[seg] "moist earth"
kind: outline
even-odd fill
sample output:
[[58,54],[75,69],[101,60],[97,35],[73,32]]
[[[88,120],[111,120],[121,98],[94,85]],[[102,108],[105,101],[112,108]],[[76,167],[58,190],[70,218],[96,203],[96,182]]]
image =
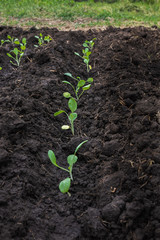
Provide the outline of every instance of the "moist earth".
[[[33,27],[29,30],[0,26],[0,39],[6,40],[8,35],[21,39],[26,36],[27,48],[19,67],[13,66],[7,54],[14,46],[10,43],[5,43],[0,49],[0,65],[2,69],[0,73],[0,239],[7,240],[120,240],[160,240],[160,115],[160,93],[159,89],[160,71],[160,31],[157,27],[149,28],[140,27],[124,29],[109,27],[102,31],[93,30],[83,31],[60,31],[56,29],[43,28],[39,30]],[[94,80],[90,89],[84,93],[79,102],[77,111],[78,117],[75,122],[75,135],[73,136],[70,130],[62,130],[61,126],[68,123],[64,114],[54,117],[54,113],[60,109],[67,110],[67,100],[62,96],[64,92],[72,89],[61,81],[65,80],[71,80],[63,73],[70,73],[74,76],[86,79],[91,76]],[[60,181],[67,177],[67,173],[55,167],[48,158],[48,150],[54,150],[59,165],[67,168],[67,156],[73,153],[78,144],[85,140],[89,140],[78,151],[78,160],[73,169],[74,180],[71,185],[70,196],[60,193],[58,186]],[[90,59],[92,69],[88,74],[82,60],[74,52],[81,54],[84,41],[92,39],[96,38]],[[36,48],[37,40],[35,36],[41,34],[51,36],[53,40],[46,45]]]

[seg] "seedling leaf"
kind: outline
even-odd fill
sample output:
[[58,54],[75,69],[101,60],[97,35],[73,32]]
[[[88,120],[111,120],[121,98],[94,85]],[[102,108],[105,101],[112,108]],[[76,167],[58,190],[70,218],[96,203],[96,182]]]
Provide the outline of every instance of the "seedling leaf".
[[63,193],[67,193],[69,191],[71,183],[71,179],[69,177],[60,182],[59,187],[60,191]]
[[64,110],[60,110],[56,112],[55,111],[54,116],[57,116],[61,114],[61,113],[65,113],[65,111]]
[[77,110],[77,103],[75,99],[74,98],[70,98],[68,102],[68,106],[72,113]]
[[26,42],[26,38],[23,38],[22,41],[22,42],[25,46]]
[[85,43],[84,42],[83,47],[88,47],[87,43]]
[[15,44],[19,45],[20,43],[18,39],[14,41],[14,45]]
[[57,166],[56,159],[54,152],[51,150],[48,151],[48,156],[51,161],[53,165]]
[[64,92],[63,95],[65,98],[70,98],[71,96],[72,95],[68,92]]
[[84,63],[87,64],[89,63],[89,59],[84,59]]
[[70,166],[72,167],[74,163],[75,164],[77,162],[78,158],[76,155],[72,154],[73,155],[69,155],[67,158],[67,161]]
[[16,48],[14,48],[13,53],[16,55],[18,55],[18,49]]
[[77,113],[72,113],[69,115],[69,119],[73,122],[77,117]]
[[84,91],[89,89],[91,86],[91,84],[89,84],[87,85],[82,88]]
[[90,83],[94,82],[93,81],[93,78],[88,78],[87,82]]
[[74,89],[74,87],[70,82],[66,81],[61,81],[64,83],[65,83],[69,85]]
[[88,140],[86,140],[81,143],[76,147],[74,155],[76,155],[76,154],[79,149],[84,143],[88,142]]
[[80,57],[82,56],[78,53],[76,51],[75,53],[74,51],[75,55],[76,55]]
[[83,87],[85,85],[86,81],[84,80],[80,80],[78,83],[78,87]]
[[21,46],[21,50],[23,50],[23,52],[26,48],[26,46],[22,45]]
[[71,73],[65,73],[63,74],[72,78],[73,77]]
[[13,58],[11,54],[7,53],[7,56],[11,57],[12,58]]

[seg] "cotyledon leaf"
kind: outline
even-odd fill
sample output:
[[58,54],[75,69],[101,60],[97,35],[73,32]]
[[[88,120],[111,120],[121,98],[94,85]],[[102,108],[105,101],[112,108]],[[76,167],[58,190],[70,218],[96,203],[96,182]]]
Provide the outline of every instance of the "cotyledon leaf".
[[71,179],[69,177],[60,182],[59,187],[60,191],[63,193],[67,193],[69,191],[71,183]]

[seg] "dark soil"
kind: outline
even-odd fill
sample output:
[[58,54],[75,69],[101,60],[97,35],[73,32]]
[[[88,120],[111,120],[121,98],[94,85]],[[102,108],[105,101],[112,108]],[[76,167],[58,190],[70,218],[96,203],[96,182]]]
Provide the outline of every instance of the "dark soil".
[[[14,47],[10,44],[5,44],[0,49],[0,65],[3,69],[0,73],[0,190],[0,239],[5,240],[117,240],[160,240],[160,125],[160,93],[159,89],[160,71],[160,30],[155,28],[149,29],[143,27],[120,29],[110,27],[104,31],[89,30],[89,31],[64,32],[53,29],[44,28],[40,30],[33,28],[27,31],[18,28],[0,27],[0,39],[6,39],[8,34],[20,38],[27,37],[27,49],[19,68],[15,67],[9,62],[9,57],[5,54]],[[75,134],[74,138],[69,130],[63,131],[60,127],[67,122],[64,114],[54,117],[53,113],[60,109],[67,109],[67,101],[62,94],[69,88],[61,82],[68,79],[63,73],[70,72],[74,76],[80,76],[83,80],[90,76],[94,78],[94,83],[89,91],[82,96],[78,106],[78,117],[75,123]],[[60,181],[67,177],[67,173],[55,167],[50,161],[47,154],[50,149],[55,152],[59,165],[67,167],[67,156],[73,153],[77,145],[85,139],[90,140],[78,151],[78,161],[75,165],[73,171],[74,180],[70,188],[71,197],[60,192],[58,186]],[[86,73],[86,68],[79,57],[74,54],[75,51],[81,53],[83,41],[96,38],[95,45],[91,57],[91,64],[93,68],[89,74]],[[42,47],[35,48],[36,40],[34,36],[41,32],[45,35],[51,34],[53,41]]]

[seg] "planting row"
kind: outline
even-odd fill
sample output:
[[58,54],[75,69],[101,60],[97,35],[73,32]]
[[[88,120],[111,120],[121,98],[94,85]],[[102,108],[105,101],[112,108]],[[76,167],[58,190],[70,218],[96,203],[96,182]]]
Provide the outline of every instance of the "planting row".
[[[63,74],[74,80],[75,84],[70,81],[64,81],[62,82],[70,86],[73,91],[74,95],[73,95],[69,92],[64,92],[63,95],[66,99],[69,99],[68,102],[69,113],[63,110],[60,110],[55,113],[54,112],[54,116],[57,116],[63,113],[65,113],[69,122],[70,125],[63,125],[62,128],[64,130],[71,129],[72,134],[74,135],[74,121],[76,120],[77,116],[76,110],[77,110],[78,101],[85,91],[89,90],[94,79],[90,77],[86,80],[81,79],[78,75],[78,77],[74,77],[71,73],[65,73]],[[73,165],[77,162],[78,158],[76,154],[78,150],[82,145],[88,141],[89,140],[86,140],[82,142],[76,147],[74,154],[72,154],[67,157],[67,161],[69,166],[68,169],[59,166],[56,162],[56,157],[53,151],[51,150],[48,151],[48,155],[53,165],[69,173],[69,177],[66,178],[60,182],[59,187],[59,188],[62,193],[66,193],[70,196],[69,190],[71,185],[71,181],[73,181],[73,174],[72,176]],[[89,74],[89,72],[92,68],[90,64],[90,56],[92,52],[93,47],[95,43],[94,42],[95,38],[89,41],[87,39],[83,44],[84,49],[82,49],[82,55],[78,54],[80,53],[75,52],[75,56],[76,55],[82,59],[84,64],[86,65],[86,70]]]

